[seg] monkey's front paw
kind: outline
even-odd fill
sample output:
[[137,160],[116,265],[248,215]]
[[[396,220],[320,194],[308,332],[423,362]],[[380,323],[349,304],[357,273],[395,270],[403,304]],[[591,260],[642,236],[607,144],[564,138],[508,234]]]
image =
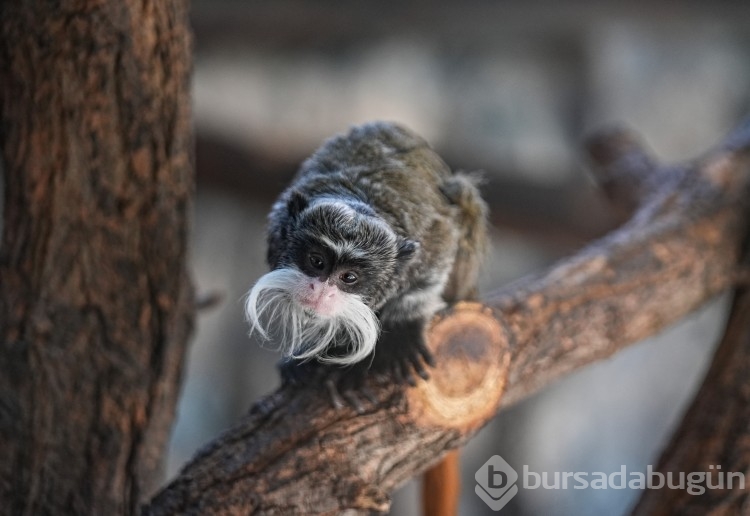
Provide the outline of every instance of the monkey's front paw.
[[342,409],[348,406],[352,408],[359,414],[365,412],[365,404],[377,405],[377,399],[367,385],[365,381],[368,373],[360,368],[349,368],[347,369],[339,369],[332,372],[325,381],[325,386],[332,404],[336,409]]
[[396,382],[400,384],[406,383],[411,386],[416,386],[415,374],[424,380],[428,380],[430,376],[425,366],[434,367],[435,363],[433,355],[426,347],[423,342],[418,345],[409,346],[396,356],[393,359],[386,367],[387,374]]
[[[386,383],[391,384],[416,386],[415,374],[426,381],[430,378],[426,366],[434,367],[435,363],[432,354],[427,348],[422,337],[407,341],[402,338],[403,333],[399,333],[395,340],[390,342],[387,337],[379,342],[374,358],[370,361],[366,360],[344,369],[333,369],[325,380],[324,384],[334,407],[338,409],[350,406],[358,413],[364,413],[367,404],[376,405],[377,399],[370,389],[368,385]],[[372,376],[373,383],[366,381]]]
[[435,367],[434,356],[427,347],[422,331],[421,325],[416,324],[410,325],[408,324],[393,330],[384,330],[378,343],[375,356],[370,371],[379,376],[384,376],[396,383],[416,386],[415,374],[424,380],[429,380],[429,373],[426,366]]
[[344,368],[338,366],[323,364],[315,360],[301,361],[290,359],[284,359],[279,365],[283,384],[297,388],[304,387],[318,389],[324,389],[333,407],[337,409],[342,409],[349,406],[359,413],[364,412],[366,401],[375,404],[376,400],[371,391],[363,383],[368,373],[368,361]]
[[290,385],[294,387],[299,387],[320,384],[326,374],[324,365],[318,362],[313,360],[302,361],[293,359],[284,359],[278,365],[282,381],[282,385]]

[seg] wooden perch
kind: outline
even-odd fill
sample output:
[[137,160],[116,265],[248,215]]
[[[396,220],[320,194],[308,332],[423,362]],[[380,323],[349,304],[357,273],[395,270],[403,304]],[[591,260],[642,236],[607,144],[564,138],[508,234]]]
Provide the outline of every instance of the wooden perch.
[[627,346],[664,329],[733,284],[746,222],[744,199],[747,193],[750,123],[700,161],[679,167],[659,167],[630,135],[620,130],[603,134],[588,144],[594,169],[614,203],[634,213],[626,225],[541,274],[518,281],[478,303],[459,303],[437,316],[427,336],[438,363],[431,380],[405,390],[389,385],[371,385],[378,401],[362,414],[331,409],[324,390],[296,390],[284,386],[260,403],[234,427],[203,449],[144,510],[145,514],[336,514],[348,509],[354,512],[387,511],[391,491],[435,462],[447,451],[464,443],[504,406],[520,400],[565,374],[610,355]]
[[[746,514],[750,513],[750,491],[747,484],[750,479],[750,347],[750,289],[745,286],[737,291],[724,335],[703,385],[661,460],[658,471],[663,474],[672,473],[676,485],[681,471],[685,475],[691,472],[711,473],[710,486],[723,486],[723,489],[708,489],[701,495],[689,494],[685,489],[646,490],[634,514],[665,515],[675,514],[696,515],[725,515]],[[735,478],[730,490],[728,473],[740,473],[744,475],[744,486]]]

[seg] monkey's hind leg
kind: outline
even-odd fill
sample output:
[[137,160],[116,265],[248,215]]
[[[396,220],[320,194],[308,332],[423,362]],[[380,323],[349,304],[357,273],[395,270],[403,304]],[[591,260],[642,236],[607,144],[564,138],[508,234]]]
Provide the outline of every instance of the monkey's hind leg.
[[[458,209],[458,222],[461,229],[455,261],[447,284],[442,295],[443,299],[448,302],[477,298],[477,279],[479,268],[487,250],[487,206],[481,198],[477,186],[479,178],[460,174],[456,174],[443,185],[443,193]],[[444,458],[425,473],[422,484],[422,507],[424,516],[455,516],[458,512],[458,504],[460,496],[460,475],[459,450],[452,450]]]
[[479,269],[487,251],[488,246],[487,233],[487,217],[488,209],[481,197],[477,185],[482,179],[477,175],[469,175],[456,173],[442,185],[442,192],[458,210],[457,218],[458,226],[461,230],[454,264],[442,296],[444,300],[451,302],[477,298],[476,288]]

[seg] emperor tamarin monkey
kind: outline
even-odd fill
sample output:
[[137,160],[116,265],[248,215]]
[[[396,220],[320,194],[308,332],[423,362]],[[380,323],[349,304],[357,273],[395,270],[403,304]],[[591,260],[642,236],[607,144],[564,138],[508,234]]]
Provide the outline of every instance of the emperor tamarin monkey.
[[284,367],[292,378],[300,378],[299,371],[324,368],[360,377],[367,371],[387,375],[393,381],[414,383],[413,372],[426,379],[425,363],[432,365],[432,358],[423,341],[426,323],[446,302],[469,298],[475,293],[478,266],[484,252],[486,208],[471,177],[452,172],[424,140],[404,127],[388,123],[372,123],[351,129],[349,133],[332,138],[303,163],[293,183],[281,195],[269,214],[267,259],[272,271],[261,278],[246,296],[246,315],[252,327],[265,337],[276,341],[287,359]]

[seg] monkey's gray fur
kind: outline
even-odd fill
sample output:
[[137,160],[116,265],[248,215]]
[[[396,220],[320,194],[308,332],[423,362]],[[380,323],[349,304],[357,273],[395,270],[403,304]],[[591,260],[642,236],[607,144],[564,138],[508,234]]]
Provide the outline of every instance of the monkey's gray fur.
[[[486,247],[486,206],[481,199],[472,176],[452,172],[423,139],[402,126],[381,122],[362,125],[331,139],[303,163],[293,182],[273,206],[269,218],[267,259],[272,271],[294,285],[290,287],[254,287],[248,298],[247,310],[249,322],[260,329],[291,323],[290,318],[299,318],[298,325],[332,322],[333,326],[319,333],[325,342],[294,342],[286,348],[290,368],[311,358],[342,364],[362,361],[377,372],[392,373],[396,380],[413,382],[412,371],[427,378],[422,362],[432,361],[423,341],[424,326],[445,303],[475,296],[478,269]],[[357,331],[338,331],[334,317],[322,317],[295,301],[305,298],[312,279],[342,299],[336,303],[362,302],[383,327],[376,345],[377,326],[371,343],[354,342]],[[272,315],[276,302],[292,310],[276,310],[288,318],[282,321]],[[263,293],[276,292],[275,301],[263,305]],[[299,340],[300,336],[287,334],[282,338]],[[337,314],[337,307],[321,309]],[[264,309],[269,320],[262,322]],[[315,332],[305,335],[308,340]]]

